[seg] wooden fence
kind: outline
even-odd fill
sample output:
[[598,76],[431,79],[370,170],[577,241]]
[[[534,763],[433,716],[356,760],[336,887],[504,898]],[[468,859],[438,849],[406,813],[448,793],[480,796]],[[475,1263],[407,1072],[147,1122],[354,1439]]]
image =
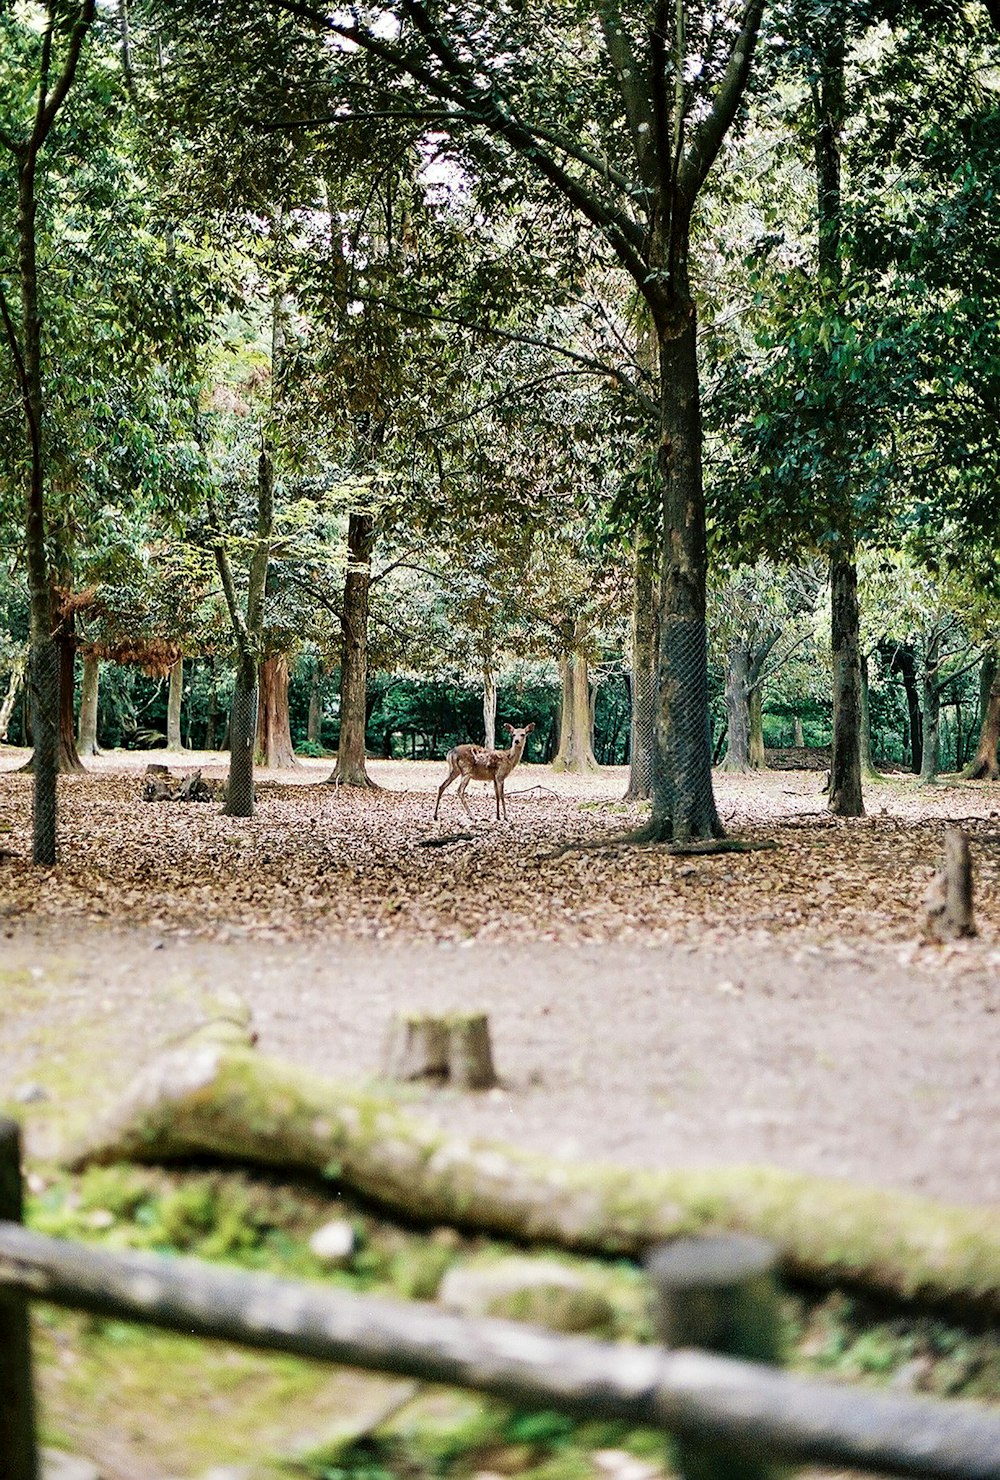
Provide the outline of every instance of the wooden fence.
[[[0,1480],[38,1480],[28,1314],[31,1300],[224,1341],[467,1388],[527,1406],[662,1428],[674,1441],[673,1458],[682,1474],[704,1480],[763,1480],[779,1461],[813,1461],[880,1473],[957,1480],[1000,1480],[1000,1415],[974,1404],[878,1394],[792,1376],[765,1362],[775,1353],[777,1310],[773,1276],[774,1251],[759,1239],[682,1240],[663,1249],[650,1266],[658,1301],[659,1346],[617,1345],[545,1331],[515,1322],[457,1317],[428,1305],[361,1296],[258,1274],[143,1254],[110,1254],[32,1233],[23,1227],[18,1127],[0,1119]],[[751,1362],[720,1354],[725,1351],[766,1359]]]

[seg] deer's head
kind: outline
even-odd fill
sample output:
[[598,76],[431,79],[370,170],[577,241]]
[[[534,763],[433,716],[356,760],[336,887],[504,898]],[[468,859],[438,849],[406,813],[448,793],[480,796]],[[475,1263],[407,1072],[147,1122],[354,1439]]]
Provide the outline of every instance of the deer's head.
[[526,742],[527,737],[535,728],[534,722],[522,728],[516,728],[508,722],[503,727],[509,734],[511,738],[511,748],[522,751]]

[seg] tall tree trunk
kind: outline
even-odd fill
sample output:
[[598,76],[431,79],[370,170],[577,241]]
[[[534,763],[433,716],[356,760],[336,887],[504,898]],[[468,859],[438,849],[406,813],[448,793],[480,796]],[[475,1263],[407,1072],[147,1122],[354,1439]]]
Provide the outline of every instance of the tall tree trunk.
[[[582,650],[572,645],[560,658],[561,698],[559,748],[552,762],[553,769],[559,772],[589,773],[599,769],[593,749],[589,676],[587,658]],[[574,625],[573,640],[578,641],[580,636]]]
[[83,773],[85,769],[77,751],[74,707],[75,687],[75,663],[77,642],[74,617],[70,614],[64,615],[58,626],[56,636],[59,670],[59,722],[58,767],[61,774]]
[[27,650],[22,655],[15,659],[9,676],[7,692],[0,706],[0,743],[5,742],[15,707],[23,686],[27,662]]
[[[833,506],[841,509],[839,541],[830,562],[833,729],[828,809],[835,816],[855,817],[864,815],[861,775],[860,737],[861,733],[860,640],[854,524],[850,497],[842,494]],[[818,290],[836,301],[842,288],[841,238],[842,234],[841,145],[845,113],[845,36],[841,25],[833,15],[818,43],[812,95],[814,112],[814,155],[817,193],[818,255]],[[833,468],[845,456],[844,435],[835,418],[829,428],[827,454]]]
[[763,683],[759,681],[751,686],[748,698],[749,732],[749,762],[752,770],[766,770],[766,757],[763,732],[763,715],[762,711]]
[[209,656],[206,660],[208,668],[209,682],[204,740],[204,750],[209,751],[215,750],[217,744],[218,700],[216,664],[215,656]]
[[340,699],[340,734],[336,766],[328,779],[329,783],[365,788],[378,789],[366,772],[365,728],[367,685],[369,599],[371,573],[371,558],[375,540],[374,517],[368,513],[353,510],[349,516],[348,539],[348,561],[343,600]]
[[237,673],[229,722],[230,761],[227,783],[225,814],[233,817],[248,818],[253,816],[255,807],[254,754],[257,724],[258,691],[254,681],[247,682],[247,674],[240,668]]
[[[701,456],[702,439],[696,343],[695,305],[687,291],[686,272],[675,262],[675,273],[686,281],[666,306],[658,324],[661,398],[661,438],[657,459],[663,503],[660,627],[657,682],[658,695],[652,819],[646,838],[682,842],[720,838],[724,831],[715,806],[712,778],[706,619],[707,550]],[[687,241],[685,236],[681,261],[686,263]]]
[[255,809],[254,757],[257,723],[257,667],[262,635],[273,517],[274,465],[266,448],[262,448],[258,461],[258,510],[256,538],[250,565],[246,611],[244,615],[238,604],[228,553],[221,539],[216,541],[214,551],[236,642],[237,655],[234,693],[228,726],[230,759],[225,815],[241,818],[252,818]]
[[318,657],[311,668],[310,683],[309,704],[307,722],[307,740],[319,748],[322,744],[322,733],[323,713],[322,690],[323,666],[322,662]]
[[183,748],[181,730],[181,716],[183,692],[183,657],[178,657],[170,670],[169,677],[167,715],[167,750],[172,751],[179,751]]
[[77,748],[80,756],[94,756],[99,754],[97,735],[100,665],[100,660],[93,651],[88,651],[83,658],[81,695],[79,715]]
[[939,632],[935,630],[928,638],[920,678],[921,706],[923,740],[921,765],[919,779],[923,785],[935,784],[940,768],[940,731],[941,687],[938,680],[941,640]]
[[288,697],[289,673],[287,654],[280,654],[262,660],[258,669],[258,710],[256,740],[256,752],[258,763],[267,768],[285,769],[298,767],[299,763],[295,755],[291,735]]
[[869,691],[869,672],[867,656],[861,652],[859,661],[860,695],[860,764],[863,779],[878,779],[878,773],[873,763]]
[[[60,698],[60,662],[53,634],[53,607],[46,542],[45,490],[42,458],[43,410],[41,362],[41,337],[35,232],[36,218],[35,184],[37,159],[34,155],[23,162],[19,174],[18,224],[19,240],[19,267],[22,313],[22,392],[30,446],[30,469],[26,491],[26,560],[30,605],[29,701],[33,747],[33,862],[44,865],[55,864],[57,857],[57,780],[59,769]],[[5,311],[4,317],[12,345],[16,342]]]
[[656,541],[643,523],[637,523],[633,539],[632,617],[631,628],[631,664],[630,772],[625,801],[649,800],[652,795],[654,763],[656,703],[657,629]]
[[923,744],[922,720],[919,691],[916,674],[916,658],[911,648],[898,646],[893,655],[891,665],[892,669],[901,675],[907,707],[909,733],[910,769],[915,774],[919,774],[921,768]]
[[859,615],[857,591],[857,571],[853,549],[833,557],[830,568],[831,592],[831,638],[833,681],[833,727],[828,810],[834,815],[844,817],[864,816],[861,778],[860,735],[861,717]]
[[727,653],[725,685],[725,703],[727,723],[727,750],[721,767],[727,772],[744,773],[750,769],[749,738],[750,730],[747,680],[748,670],[748,654],[746,644],[738,639],[731,644]]
[[964,773],[968,779],[1000,780],[1000,766],[998,762],[998,746],[1000,742],[1000,669],[995,651],[984,657],[981,678],[981,698],[982,714],[977,748]]
[[796,715],[793,721],[793,743],[796,748],[804,748],[804,732],[801,718]]
[[497,691],[496,674],[488,657],[483,660],[483,698],[484,742],[486,749],[494,749],[496,745]]

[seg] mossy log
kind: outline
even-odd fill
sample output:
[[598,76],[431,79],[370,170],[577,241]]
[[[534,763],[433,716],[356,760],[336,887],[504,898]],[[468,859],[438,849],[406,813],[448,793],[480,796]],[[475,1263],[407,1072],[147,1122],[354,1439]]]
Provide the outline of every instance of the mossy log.
[[116,1109],[69,1161],[73,1167],[131,1159],[146,1162],[180,1161],[203,1155],[333,1179],[389,1209],[433,1225],[452,1224],[525,1241],[611,1255],[639,1255],[652,1245],[683,1235],[731,1230],[757,1234],[777,1243],[785,1277],[994,1318],[1000,1317],[1000,1220],[995,1209],[948,1207],[909,1195],[761,1167],[656,1171],[556,1162],[534,1153],[452,1135],[407,1114],[385,1097],[332,1083],[300,1068],[225,1045],[207,1044],[169,1054],[146,1069]]

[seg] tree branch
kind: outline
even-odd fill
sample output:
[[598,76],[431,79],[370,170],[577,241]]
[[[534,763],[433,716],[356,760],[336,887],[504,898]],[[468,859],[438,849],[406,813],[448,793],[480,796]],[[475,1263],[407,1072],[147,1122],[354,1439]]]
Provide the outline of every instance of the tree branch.
[[641,72],[636,59],[634,46],[624,27],[617,0],[605,0],[597,7],[609,60],[619,85],[636,158],[643,183],[650,188],[656,184],[656,166],[653,128],[654,122],[649,80]]
[[696,198],[716,158],[724,138],[734,118],[745,88],[751,65],[765,0],[748,0],[741,28],[730,54],[730,58],[709,114],[696,130],[679,170],[678,189],[684,201],[690,206]]
[[47,78],[51,45],[52,24],[47,28],[43,45],[43,65],[39,88],[39,107],[29,146],[32,155],[36,156],[49,132],[56,116],[72,85],[86,35],[95,18],[96,0],[82,0],[78,18],[74,24],[70,36],[66,58],[61,73],[50,95],[46,96]]
[[[501,107],[493,95],[477,85],[456,57],[450,79],[436,74],[413,58],[355,24],[345,24],[299,0],[270,0],[271,5],[320,27],[373,54],[419,83],[435,96],[460,104],[469,115],[468,121],[477,124],[526,159],[543,178],[571,202],[601,232],[622,264],[641,287],[647,275],[644,232],[627,213],[598,197],[538,145],[537,138],[542,136]],[[404,9],[445,66],[449,47],[416,0],[404,0]]]

